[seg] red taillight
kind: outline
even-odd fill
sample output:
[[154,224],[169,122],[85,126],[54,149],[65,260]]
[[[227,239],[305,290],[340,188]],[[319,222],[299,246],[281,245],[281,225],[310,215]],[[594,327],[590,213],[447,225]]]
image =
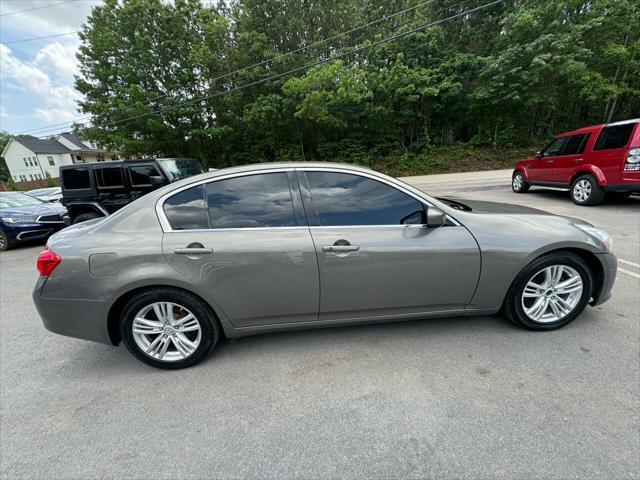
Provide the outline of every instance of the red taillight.
[[42,251],[39,255],[36,263],[36,267],[41,276],[48,277],[51,273],[61,261],[61,257],[53,251],[47,248],[46,250]]

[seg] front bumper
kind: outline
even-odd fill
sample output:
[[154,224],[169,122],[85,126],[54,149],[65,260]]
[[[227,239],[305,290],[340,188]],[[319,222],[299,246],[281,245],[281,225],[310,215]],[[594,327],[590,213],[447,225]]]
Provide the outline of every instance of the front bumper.
[[3,223],[2,228],[11,244],[20,242],[47,238],[64,227],[63,223],[35,223],[12,225]]
[[612,295],[612,289],[615,282],[617,271],[617,257],[612,253],[605,253],[601,254],[597,254],[596,256],[601,265],[603,270],[602,287],[599,292],[594,295],[591,304],[592,306],[599,305],[607,301]]
[[47,277],[39,277],[32,294],[33,301],[46,329],[58,334],[112,345],[107,326],[107,318],[109,306],[107,302],[91,300],[63,299],[46,298],[42,296],[43,285],[47,282]]

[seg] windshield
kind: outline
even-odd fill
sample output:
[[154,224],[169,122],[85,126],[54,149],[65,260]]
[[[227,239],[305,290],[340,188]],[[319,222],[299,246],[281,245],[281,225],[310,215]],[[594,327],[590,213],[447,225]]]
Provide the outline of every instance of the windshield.
[[17,207],[33,205],[41,205],[42,203],[46,203],[38,199],[24,194],[18,193],[5,193],[0,195],[0,209]]
[[160,159],[158,163],[171,183],[181,179],[202,173],[205,171],[199,162],[194,159]]

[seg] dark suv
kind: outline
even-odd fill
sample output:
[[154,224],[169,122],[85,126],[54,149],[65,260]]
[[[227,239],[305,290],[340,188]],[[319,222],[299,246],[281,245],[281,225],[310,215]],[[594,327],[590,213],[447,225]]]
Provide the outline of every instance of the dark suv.
[[136,199],[164,185],[205,171],[199,162],[194,159],[172,158],[146,160],[128,160],[116,162],[83,164],[77,164],[59,167],[62,192],[61,203],[67,208],[68,216],[64,219],[67,224],[76,223],[109,215]]

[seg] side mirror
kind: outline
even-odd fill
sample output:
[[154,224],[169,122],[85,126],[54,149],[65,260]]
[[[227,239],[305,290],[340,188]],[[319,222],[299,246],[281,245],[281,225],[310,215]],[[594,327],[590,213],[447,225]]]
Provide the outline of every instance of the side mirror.
[[537,151],[534,155],[534,157],[538,159],[543,157],[542,156],[542,155],[540,151]]
[[161,176],[151,176],[149,177],[150,181],[150,184],[155,187],[163,186],[165,183],[165,181],[163,177]]
[[426,212],[426,226],[429,228],[436,228],[441,226],[445,224],[446,218],[446,213],[438,208],[437,207],[429,206]]

